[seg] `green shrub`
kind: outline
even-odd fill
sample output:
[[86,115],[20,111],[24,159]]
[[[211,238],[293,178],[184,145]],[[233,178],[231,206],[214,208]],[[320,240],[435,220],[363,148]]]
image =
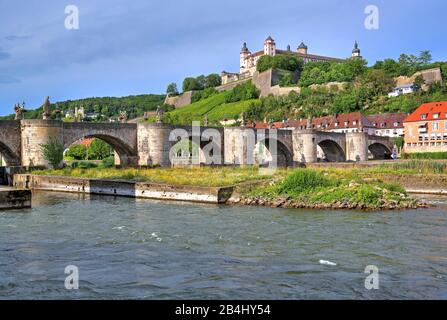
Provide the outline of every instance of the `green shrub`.
[[51,139],[48,143],[39,145],[43,154],[44,159],[49,162],[50,165],[55,169],[59,168],[62,162],[63,158],[64,147],[62,143],[57,139]]
[[225,97],[225,103],[230,103],[247,100],[253,99],[257,99],[259,96],[259,92],[255,85],[250,81],[248,81],[244,83],[237,86],[228,92]]
[[280,194],[294,195],[313,190],[320,188],[327,187],[334,185],[334,181],[324,176],[323,173],[314,170],[308,169],[297,169],[285,178],[282,183],[278,185],[277,192]]
[[111,157],[108,157],[102,160],[102,167],[106,168],[110,168],[115,166],[115,160],[114,156],[109,156]]
[[81,169],[87,169],[96,168],[99,166],[95,164],[95,163],[79,161],[80,162],[74,162],[71,164],[71,168],[74,169],[78,168]]
[[447,159],[447,152],[432,152],[430,153],[407,153],[403,154],[403,158],[406,159]]

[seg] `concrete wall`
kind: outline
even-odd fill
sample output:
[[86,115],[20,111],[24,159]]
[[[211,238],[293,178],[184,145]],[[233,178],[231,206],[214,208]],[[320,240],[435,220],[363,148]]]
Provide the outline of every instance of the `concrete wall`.
[[233,187],[200,187],[137,182],[88,179],[64,177],[46,176],[41,176],[21,174],[15,176],[15,186],[21,188],[28,188],[32,190],[39,190],[65,192],[110,195],[143,198],[166,200],[185,201],[211,203],[225,203],[230,197],[234,189]]

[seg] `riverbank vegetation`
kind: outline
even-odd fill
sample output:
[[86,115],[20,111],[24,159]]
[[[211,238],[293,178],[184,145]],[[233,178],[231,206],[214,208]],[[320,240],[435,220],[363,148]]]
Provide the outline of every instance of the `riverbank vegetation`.
[[330,170],[296,169],[283,178],[267,186],[256,186],[248,187],[237,202],[250,205],[264,205],[276,207],[305,208],[312,208],[321,209],[325,208],[340,209],[350,209],[373,210],[383,209],[416,208],[419,204],[407,195],[404,188],[397,184],[371,180],[366,180],[352,174],[342,175],[340,171]]
[[374,168],[339,169],[333,168],[306,169],[302,168],[292,169],[280,169],[272,172],[253,167],[240,168],[226,167],[154,168],[128,168],[124,169],[112,168],[67,168],[59,170],[46,170],[33,172],[33,174],[109,180],[124,180],[142,182],[211,187],[236,186],[236,194],[234,202],[251,205],[267,205],[275,207],[318,208],[353,209],[371,210],[382,209],[417,208],[418,202],[410,198],[401,185],[379,178],[378,172],[385,173],[391,169],[379,166]]

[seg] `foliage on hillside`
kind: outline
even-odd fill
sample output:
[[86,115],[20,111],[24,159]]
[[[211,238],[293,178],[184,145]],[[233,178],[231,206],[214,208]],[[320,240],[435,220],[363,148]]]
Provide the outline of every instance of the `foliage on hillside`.
[[206,76],[202,75],[201,75],[197,77],[188,77],[183,80],[182,87],[183,92],[195,90],[201,90],[209,88],[213,88],[218,86],[221,85],[221,77],[217,74],[210,74]]
[[[144,115],[144,112],[156,110],[157,106],[163,104],[165,96],[161,95],[150,94],[148,95],[141,95],[122,97],[106,97],[90,98],[75,100],[69,100],[51,104],[51,111],[55,110],[56,106],[62,110],[64,115],[66,111],[74,111],[75,107],[79,107],[83,106],[85,113],[100,113],[101,115],[94,121],[106,121],[111,117],[117,117],[121,111],[126,111],[129,119],[135,118]],[[25,114],[25,119],[38,119],[42,117],[42,108],[38,108],[33,110],[28,110]],[[13,119],[15,115],[9,115],[3,119]]]
[[273,56],[265,55],[260,58],[257,63],[256,67],[258,72],[263,72],[270,69],[280,69],[294,72],[298,71],[300,73],[303,68],[304,63],[302,59],[292,55],[277,54],[279,55]]
[[231,120],[232,119],[237,120],[242,112],[244,112],[252,105],[257,105],[261,102],[258,99],[259,93],[253,84],[249,81],[236,87],[232,90],[225,92],[215,93],[208,97],[195,102],[188,106],[168,112],[164,116],[164,122],[175,124],[191,124],[192,121],[201,121],[202,125],[206,114],[210,125],[218,125],[220,120],[221,121],[225,119]]

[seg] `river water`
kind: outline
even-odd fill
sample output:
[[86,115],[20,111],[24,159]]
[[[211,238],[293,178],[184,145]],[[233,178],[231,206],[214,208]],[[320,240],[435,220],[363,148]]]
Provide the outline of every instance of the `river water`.
[[[187,299],[447,299],[447,201],[439,200],[437,208],[409,211],[369,213],[346,211],[322,211],[275,209],[261,207],[221,206],[68,194],[34,192],[33,209],[0,212],[0,299],[88,299],[92,298]],[[70,264],[79,269],[79,290],[65,290],[65,269]],[[374,265],[379,269],[379,290],[365,289],[365,266]],[[321,260],[337,264],[331,266]]]

